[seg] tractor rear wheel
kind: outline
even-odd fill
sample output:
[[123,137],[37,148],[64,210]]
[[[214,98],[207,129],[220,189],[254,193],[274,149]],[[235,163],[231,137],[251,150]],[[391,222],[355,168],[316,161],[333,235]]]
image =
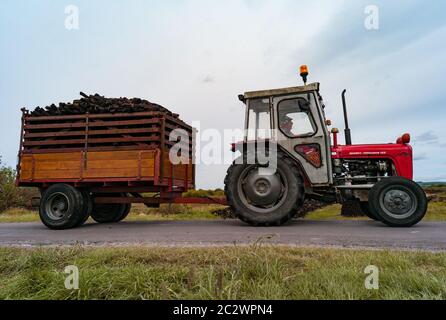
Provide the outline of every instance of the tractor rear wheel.
[[[120,204],[109,203],[105,204],[93,204],[93,208],[92,211],[91,216],[96,222],[101,223],[113,223],[118,222],[124,219],[129,213],[131,208],[131,204],[124,204],[126,203]],[[110,194],[97,194],[93,196],[99,196],[103,197],[114,196]],[[126,194],[120,194],[123,198]]]
[[[304,197],[304,191],[303,180],[298,168],[292,161],[283,154],[279,154],[277,161],[277,169],[275,173],[261,172],[262,166],[255,164],[237,164],[240,160],[236,160],[233,165],[229,168],[225,180],[225,191],[228,203],[231,208],[238,218],[247,223],[254,226],[276,226],[281,225],[292,219],[297,212],[299,207],[303,205]],[[268,168],[263,168],[266,172]]]
[[380,181],[374,185],[369,194],[369,202],[371,211],[378,215],[381,221],[391,227],[410,227],[421,221],[425,216],[427,209],[427,198],[425,193],[421,187],[413,181],[400,177],[391,177]]

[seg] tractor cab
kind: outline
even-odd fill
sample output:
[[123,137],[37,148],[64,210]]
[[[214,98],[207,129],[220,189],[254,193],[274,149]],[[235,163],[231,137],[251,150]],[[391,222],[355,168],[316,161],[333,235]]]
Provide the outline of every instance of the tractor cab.
[[305,178],[313,185],[323,186],[332,183],[330,147],[330,134],[326,125],[323,102],[319,92],[319,83],[313,83],[308,85],[278,89],[248,92],[238,98],[246,104],[245,131],[244,145],[264,139],[276,144],[281,151],[296,159],[306,174]]

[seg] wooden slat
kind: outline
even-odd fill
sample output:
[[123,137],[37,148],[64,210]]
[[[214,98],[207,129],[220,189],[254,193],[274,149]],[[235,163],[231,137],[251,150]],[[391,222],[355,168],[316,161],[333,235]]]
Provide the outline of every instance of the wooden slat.
[[[134,150],[141,150],[152,151],[158,149],[159,145],[158,143],[147,143],[142,146],[138,145],[130,146],[97,146],[88,148],[89,151],[113,151]],[[75,152],[84,151],[84,147],[80,148],[81,147],[63,148],[55,148],[37,149],[29,147],[23,150],[22,154],[53,154],[60,153]]]
[[[80,166],[80,161],[78,160],[76,161],[36,161],[35,165],[35,169],[36,171],[43,170],[70,170],[75,169],[79,170]],[[32,163],[30,163],[22,162],[22,166],[21,166],[23,170],[32,170]]]
[[88,143],[106,143],[127,142],[148,142],[159,141],[159,137],[156,135],[149,135],[151,136],[143,137],[130,137],[132,136],[121,138],[102,138],[88,139]]
[[34,178],[32,179],[80,179],[80,170],[76,169],[78,170],[44,170],[36,171],[34,174]]
[[[159,128],[151,128],[121,129],[117,129],[95,130],[89,130],[88,134],[89,136],[100,135],[112,135],[123,134],[146,133],[153,133],[160,132]],[[55,132],[31,133],[25,133],[25,139],[30,138],[54,137],[82,136],[86,134],[86,130],[81,131],[77,131]]]
[[[116,113],[94,114],[89,114],[89,119],[99,119],[114,118],[137,117],[142,117],[147,116],[151,117],[163,115],[164,113],[157,111],[151,111],[147,112],[123,113]],[[26,116],[25,119],[27,121],[53,121],[70,120],[85,119],[87,114],[83,114],[81,115],[69,115],[47,116]]]
[[37,124],[35,125],[25,124],[24,127],[25,130],[44,129],[50,129],[69,128],[82,128],[86,126],[86,122],[78,122],[74,123],[66,123],[46,124]]
[[178,123],[177,125],[173,125],[168,123],[166,123],[166,128],[170,130],[167,131],[171,131],[177,129],[182,129],[186,131],[187,132],[192,133],[192,131],[191,127],[182,126],[178,126]]
[[[119,121],[90,121],[89,124],[90,127],[109,127],[122,126],[135,125],[154,124],[158,123],[159,119],[156,118],[152,119],[143,119]],[[25,124],[25,130],[38,129],[48,129],[71,128],[79,128],[86,127],[86,121],[79,122],[69,123],[71,122],[63,123],[37,124]]]
[[81,131],[76,131],[56,132],[50,132],[32,133],[26,132],[24,136],[25,138],[26,139],[37,138],[50,137],[54,138],[58,137],[75,136],[82,136],[86,134],[85,130]]
[[[91,160],[127,160],[138,159],[139,152],[142,152],[142,159],[154,159],[155,155],[155,151],[133,150],[135,151],[114,151],[92,152],[88,152],[88,159]],[[75,159],[79,159],[79,152],[71,152],[69,153],[53,153],[29,155],[24,155],[22,159],[22,163],[27,162],[31,162],[32,157],[37,161],[51,161],[49,162],[58,161],[69,161]]]
[[[102,161],[87,161],[87,166],[88,170],[93,169],[98,169],[105,168],[103,169],[124,168],[138,168],[139,162],[138,164],[138,160],[112,160],[106,161],[100,160]],[[142,160],[141,163],[141,167],[144,168],[154,168],[154,159],[148,159],[146,160]]]
[[40,146],[40,147],[48,145],[60,145],[79,144],[83,144],[85,141],[85,139],[71,139],[69,140],[51,140],[31,141],[26,141],[22,144],[26,147],[29,146]]
[[[106,161],[103,160],[99,161],[87,161],[87,169],[99,169],[103,168],[110,169],[117,168],[115,169],[126,168],[137,168],[139,164],[138,165],[138,160],[110,160]],[[80,169],[80,161],[37,161],[35,165],[35,171],[56,170],[69,170]],[[154,159],[147,159],[141,161],[141,166],[144,168],[154,168]],[[21,166],[22,170],[32,170],[32,162],[22,162]]]
[[[139,173],[138,168],[115,168],[111,169],[88,169],[84,171],[83,177],[86,178],[137,178]],[[154,168],[142,168],[141,173],[141,177],[152,177],[154,174]]]
[[79,152],[74,152],[70,153],[65,153],[45,154],[37,154],[32,156],[27,154],[23,155],[23,161],[31,161],[32,157],[34,157],[35,161],[69,161],[75,159],[79,159],[80,155],[79,156]]
[[[130,142],[152,142],[160,140],[155,134],[150,136],[142,137],[130,137],[132,136],[121,138],[101,138],[89,139],[86,141],[90,144],[91,143],[101,144],[99,143],[107,143]],[[23,146],[35,146],[58,145],[81,144],[85,144],[85,139],[68,139],[64,140],[51,140],[29,141],[25,141]]]
[[155,118],[153,119],[140,119],[136,120],[116,121],[91,121],[89,124],[90,127],[110,127],[119,126],[138,125],[151,124],[155,124],[159,122],[159,119]]
[[[89,152],[88,154],[88,158],[90,161],[95,160],[107,160],[111,159],[116,160],[127,160],[138,159],[139,152],[141,152],[141,151],[137,150],[139,151],[122,151],[100,152]],[[154,159],[155,155],[155,151],[142,151],[142,157],[144,159]]]

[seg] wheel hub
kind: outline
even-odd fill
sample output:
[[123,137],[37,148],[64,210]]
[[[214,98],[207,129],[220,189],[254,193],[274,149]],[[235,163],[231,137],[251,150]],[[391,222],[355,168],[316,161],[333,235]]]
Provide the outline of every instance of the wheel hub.
[[65,194],[60,193],[56,193],[51,196],[50,199],[48,199],[46,207],[46,211],[49,217],[53,220],[61,220],[66,214],[68,210],[69,206],[69,201]]
[[242,186],[244,192],[251,203],[255,205],[263,206],[267,206],[275,204],[280,198],[282,190],[282,187],[280,178],[277,174],[265,175],[260,175],[258,169],[251,171],[248,175],[245,181]]
[[414,202],[412,198],[406,191],[400,190],[390,190],[385,193],[383,201],[384,208],[391,214],[396,217],[409,216],[413,210],[414,206]]

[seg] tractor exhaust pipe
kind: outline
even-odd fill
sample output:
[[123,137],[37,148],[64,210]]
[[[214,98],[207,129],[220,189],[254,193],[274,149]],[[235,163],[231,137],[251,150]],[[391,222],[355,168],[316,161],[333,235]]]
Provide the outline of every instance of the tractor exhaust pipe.
[[345,96],[346,92],[346,89],[344,89],[342,93],[342,99],[344,116],[345,126],[345,139],[346,145],[352,145],[351,132],[350,128],[349,127],[347,109]]

